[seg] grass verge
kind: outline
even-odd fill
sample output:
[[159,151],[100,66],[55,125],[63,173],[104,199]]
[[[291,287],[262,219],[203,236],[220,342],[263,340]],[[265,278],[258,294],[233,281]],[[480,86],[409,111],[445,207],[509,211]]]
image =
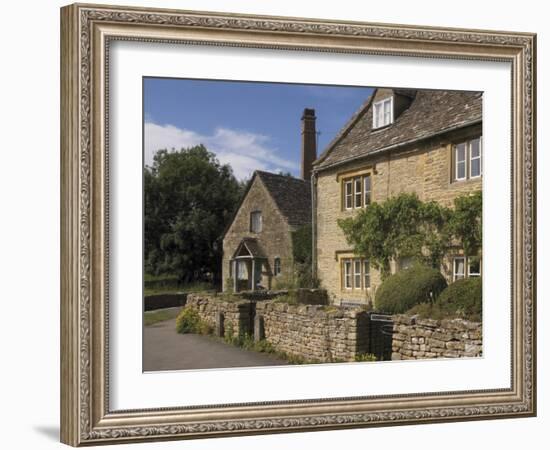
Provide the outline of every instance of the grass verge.
[[144,312],[144,326],[150,326],[156,323],[176,318],[179,312],[179,308],[166,308],[168,309],[163,309],[151,311]]

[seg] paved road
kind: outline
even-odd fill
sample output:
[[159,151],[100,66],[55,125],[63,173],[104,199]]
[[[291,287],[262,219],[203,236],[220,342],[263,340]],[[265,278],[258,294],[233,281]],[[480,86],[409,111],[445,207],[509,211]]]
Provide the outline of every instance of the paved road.
[[279,359],[272,355],[246,350],[221,342],[213,337],[191,334],[182,335],[175,332],[175,318],[155,324],[144,328],[144,343],[143,366],[144,371],[194,369],[242,367],[284,365],[288,364],[286,361]]

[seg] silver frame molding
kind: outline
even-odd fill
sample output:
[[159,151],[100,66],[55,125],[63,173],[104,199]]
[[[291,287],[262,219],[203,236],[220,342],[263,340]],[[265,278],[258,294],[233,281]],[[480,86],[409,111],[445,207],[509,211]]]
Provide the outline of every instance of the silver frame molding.
[[[536,282],[535,139],[536,34],[458,29],[229,14],[76,4],[61,8],[61,441],[74,446],[142,441],[286,432],[528,416],[536,415],[536,333],[535,288]],[[109,410],[108,383],[108,214],[108,71],[109,43],[114,40],[124,40],[293,50],[459,59],[505,61],[512,66],[512,263],[512,384],[510,389],[334,399],[326,399],[148,410],[116,411]]]

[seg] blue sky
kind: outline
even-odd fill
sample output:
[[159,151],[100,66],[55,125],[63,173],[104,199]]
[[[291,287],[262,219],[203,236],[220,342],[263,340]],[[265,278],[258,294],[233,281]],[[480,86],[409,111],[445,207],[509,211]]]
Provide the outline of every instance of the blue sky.
[[298,176],[300,171],[300,121],[304,108],[314,108],[317,116],[318,154],[323,150],[372,92],[372,88],[245,82],[152,78],[144,78],[144,106],[145,164],[151,164],[154,151],[163,148],[183,148],[201,143],[217,155],[221,163],[230,163],[238,179],[248,178],[254,170],[283,171]]

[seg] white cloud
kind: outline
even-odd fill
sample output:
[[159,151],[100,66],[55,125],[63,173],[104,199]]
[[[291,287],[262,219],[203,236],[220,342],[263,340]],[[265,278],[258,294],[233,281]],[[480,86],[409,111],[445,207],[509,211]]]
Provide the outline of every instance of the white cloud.
[[250,176],[254,170],[283,171],[296,171],[299,167],[297,163],[277,156],[277,149],[270,146],[270,138],[264,135],[225,128],[217,128],[212,135],[204,135],[191,130],[182,129],[171,125],[159,125],[152,122],[146,122],[144,131],[145,149],[145,165],[151,165],[154,153],[160,149],[179,149],[200,144],[205,145],[209,151],[214,152],[221,163],[231,165],[237,179],[244,179]]

